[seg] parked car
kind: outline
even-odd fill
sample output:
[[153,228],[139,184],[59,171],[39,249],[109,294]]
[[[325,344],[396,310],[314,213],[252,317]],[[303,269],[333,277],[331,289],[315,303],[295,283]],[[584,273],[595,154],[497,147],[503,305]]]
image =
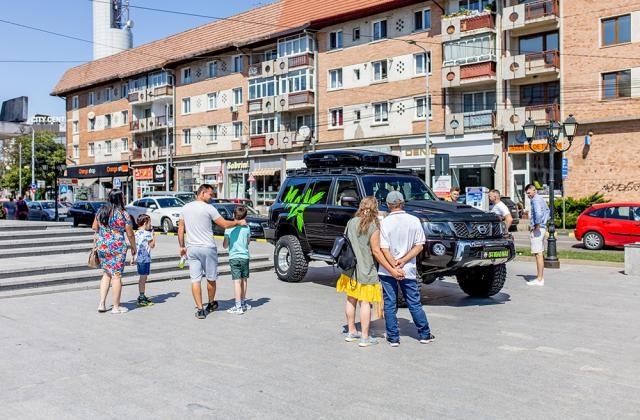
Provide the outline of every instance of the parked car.
[[166,233],[172,232],[177,228],[179,219],[185,202],[178,198],[171,196],[162,196],[156,197],[154,196],[133,201],[133,202],[126,206],[126,210],[132,218],[132,223],[136,226],[135,222],[140,214],[148,214],[151,218],[151,223],[153,227],[161,228]]
[[[259,214],[256,210],[248,206],[244,206],[248,209],[246,221],[251,231],[251,237],[255,239],[260,238],[264,238],[264,231],[263,224],[267,222],[268,218]],[[211,203],[218,211],[222,217],[228,220],[233,220],[233,213],[236,207],[240,205],[235,203]],[[225,230],[214,223],[214,235],[223,235]]]
[[[29,209],[28,220],[48,221],[55,221],[55,208],[56,204],[54,201],[44,200],[33,201],[27,202]],[[58,203],[58,221],[66,219],[68,211],[68,208]]]
[[68,216],[73,218],[73,225],[77,226],[80,224],[92,225],[96,214],[101,207],[105,204],[105,202],[99,201],[79,201],[74,203],[68,212]]
[[253,203],[250,199],[236,198],[213,198],[210,203],[235,203],[244,205],[253,208]]
[[605,246],[619,247],[631,243],[640,241],[640,202],[619,202],[617,203],[611,203],[595,204],[580,214],[577,220],[575,232],[576,239],[582,241],[586,249],[595,250],[601,249]]
[[196,195],[194,192],[182,191],[148,191],[143,194],[143,198],[150,197],[175,197],[181,200],[186,203],[196,200]]

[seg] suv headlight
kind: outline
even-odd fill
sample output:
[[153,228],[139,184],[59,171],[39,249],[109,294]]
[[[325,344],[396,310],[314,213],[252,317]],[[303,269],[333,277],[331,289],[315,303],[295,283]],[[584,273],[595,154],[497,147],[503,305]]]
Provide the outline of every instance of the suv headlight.
[[423,227],[427,236],[454,236],[453,232],[447,222],[423,222]]

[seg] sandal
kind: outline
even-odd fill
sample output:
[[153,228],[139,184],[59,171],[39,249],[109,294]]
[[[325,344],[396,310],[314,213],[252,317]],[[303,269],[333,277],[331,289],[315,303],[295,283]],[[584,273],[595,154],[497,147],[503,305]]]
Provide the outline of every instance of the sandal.
[[105,306],[100,305],[98,308],[98,312],[100,313],[104,313],[108,311],[107,310]]

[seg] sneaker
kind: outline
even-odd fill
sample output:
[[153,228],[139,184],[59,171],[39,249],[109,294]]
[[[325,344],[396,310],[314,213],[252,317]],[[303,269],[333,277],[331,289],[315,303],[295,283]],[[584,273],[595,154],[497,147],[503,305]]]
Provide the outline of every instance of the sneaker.
[[539,279],[541,280],[535,279],[530,281],[529,282],[528,280],[527,285],[532,286],[544,286],[544,279]]
[[207,315],[207,314],[204,309],[197,309],[196,314],[195,312],[195,317],[198,319],[205,319]]
[[99,313],[103,313],[107,312],[107,310],[105,306],[99,306],[98,309],[97,309]]
[[356,334],[348,333],[345,337],[345,341],[348,342],[353,342],[357,341],[361,338],[361,334],[358,332],[354,333]]
[[240,315],[244,313],[244,311],[242,307],[235,306],[227,310],[227,313]]
[[388,342],[391,347],[399,347],[400,343],[398,342]]
[[122,306],[116,307],[114,306],[111,311],[112,314],[123,314],[127,312],[128,312],[128,310],[127,308]]
[[210,313],[218,309],[218,305],[219,306],[217,301],[213,301],[208,303],[205,309],[207,313]]
[[245,312],[251,309],[253,307],[250,304],[246,303],[246,300],[243,306],[242,304],[242,308]]
[[363,338],[361,338],[358,344],[359,347],[366,347],[378,344],[378,339],[377,339],[373,337],[369,337],[365,339]]
[[419,340],[420,343],[423,344],[427,344],[431,343],[435,340],[435,336],[431,334],[428,335],[428,336]]
[[137,298],[137,305],[141,307],[151,306],[154,304],[149,298],[144,295],[142,295]]

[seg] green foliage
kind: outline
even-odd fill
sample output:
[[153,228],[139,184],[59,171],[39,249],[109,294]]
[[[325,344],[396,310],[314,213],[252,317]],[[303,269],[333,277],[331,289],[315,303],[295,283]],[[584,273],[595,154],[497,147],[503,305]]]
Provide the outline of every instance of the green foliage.
[[[28,189],[31,181],[31,135],[26,135],[16,139],[16,141],[9,149],[7,154],[6,165],[7,168],[0,179],[0,188],[16,191],[18,196]],[[48,186],[53,185],[55,177],[54,168],[58,165],[66,163],[66,152],[65,147],[55,142],[53,133],[45,132],[40,132],[35,134],[35,157],[36,161],[35,170],[35,176],[36,180],[45,180]],[[19,187],[19,144],[22,144],[22,185]],[[46,171],[41,168],[45,164],[49,167]]]
[[[605,203],[609,201],[603,198],[603,194],[595,193],[592,195],[578,199],[567,197],[565,202],[566,222],[566,228],[571,229],[575,228],[578,216],[585,210],[594,204]],[[555,199],[555,214],[554,221],[557,227],[562,227],[562,199]]]

